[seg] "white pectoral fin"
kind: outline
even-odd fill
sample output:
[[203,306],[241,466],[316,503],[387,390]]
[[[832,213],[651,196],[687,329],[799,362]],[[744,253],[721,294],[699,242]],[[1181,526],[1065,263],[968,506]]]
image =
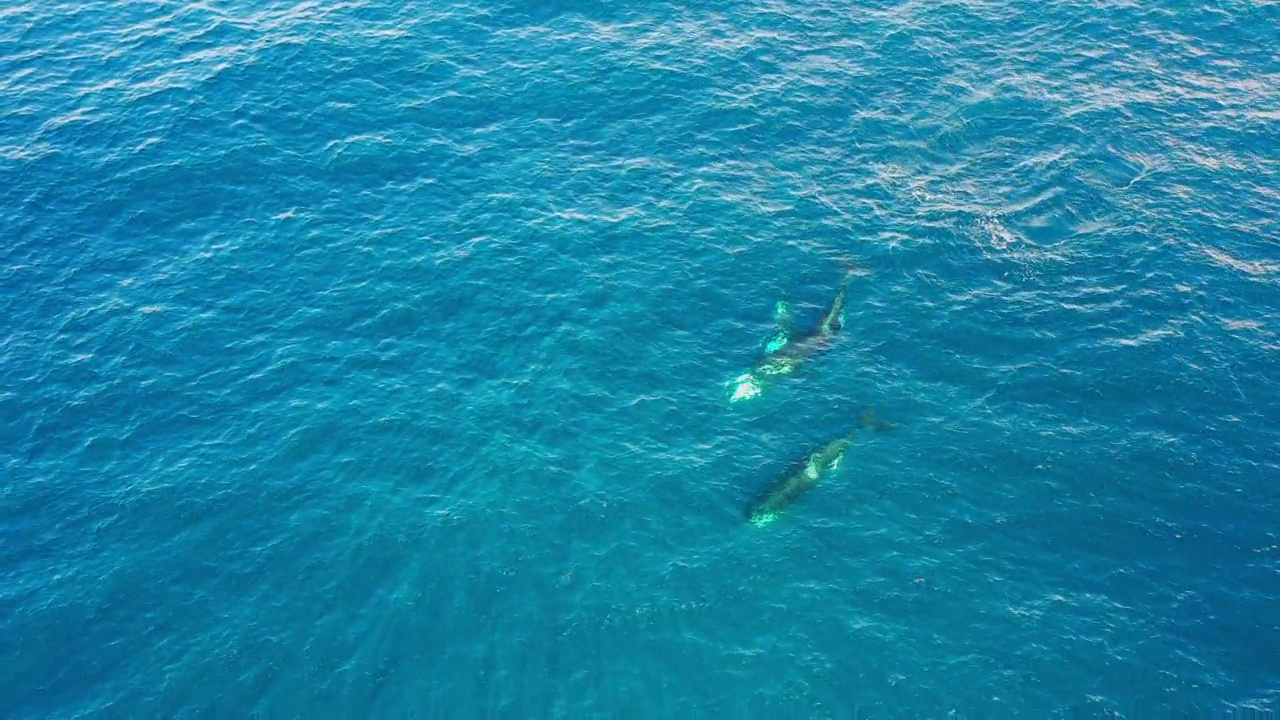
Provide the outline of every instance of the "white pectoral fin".
[[779,300],[775,307],[775,321],[778,327],[778,332],[767,342],[766,351],[770,353],[775,352],[790,342],[791,326],[790,304],[783,300]]

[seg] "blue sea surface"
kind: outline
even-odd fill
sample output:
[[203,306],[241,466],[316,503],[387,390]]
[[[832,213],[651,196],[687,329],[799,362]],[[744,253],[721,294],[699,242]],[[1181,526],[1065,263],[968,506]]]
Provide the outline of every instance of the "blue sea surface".
[[[962,0],[951,2],[500,0],[496,2],[0,0],[0,717],[807,717],[1034,718],[1275,710],[1280,690],[1280,8],[1276,0]],[[842,332],[797,371],[749,402],[729,403],[732,380],[761,360],[781,300],[802,329],[816,323],[853,266]],[[860,430],[842,466],[765,528],[746,522],[750,502],[823,444],[857,430],[869,410],[892,427]]]

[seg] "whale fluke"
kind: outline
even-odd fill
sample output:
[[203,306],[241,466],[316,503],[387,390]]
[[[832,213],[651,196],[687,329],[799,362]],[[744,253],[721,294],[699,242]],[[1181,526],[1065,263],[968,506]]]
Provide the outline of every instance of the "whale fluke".
[[890,430],[894,427],[892,423],[878,416],[873,407],[863,411],[860,418],[861,426],[864,428],[880,431]]

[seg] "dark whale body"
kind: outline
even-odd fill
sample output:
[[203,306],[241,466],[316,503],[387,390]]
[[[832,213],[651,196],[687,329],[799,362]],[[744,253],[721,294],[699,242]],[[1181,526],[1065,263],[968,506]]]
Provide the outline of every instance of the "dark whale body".
[[[798,468],[784,476],[752,505],[748,513],[748,518],[755,526],[764,526],[776,520],[780,513],[793,504],[816,485],[824,476],[828,476],[838,470],[856,434],[857,430],[849,436],[832,441],[808,456]],[[875,416],[871,411],[866,411],[861,418],[861,427],[868,427],[877,430],[884,430],[890,427],[889,423]]]
[[750,522],[758,526],[764,526],[777,519],[778,515],[816,485],[823,475],[837,469],[851,443],[852,438],[844,438],[834,441],[810,455],[796,471],[785,476],[752,506],[749,515]]

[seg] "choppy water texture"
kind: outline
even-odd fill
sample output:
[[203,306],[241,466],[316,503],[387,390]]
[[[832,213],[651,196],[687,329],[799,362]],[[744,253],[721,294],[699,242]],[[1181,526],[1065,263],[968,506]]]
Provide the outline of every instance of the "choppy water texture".
[[[993,715],[1275,703],[1280,680],[1280,246],[1280,4],[1254,1],[869,3],[785,0],[700,2],[136,3],[2,0],[0,4],[0,414],[0,717],[300,716],[587,717]],[[780,298],[811,324],[830,300],[846,262],[859,264],[842,333],[831,348],[761,398],[730,406],[724,384],[759,360]],[[745,521],[750,501],[822,444],[847,433],[869,406],[895,427],[858,435],[841,468],[765,529]]]

